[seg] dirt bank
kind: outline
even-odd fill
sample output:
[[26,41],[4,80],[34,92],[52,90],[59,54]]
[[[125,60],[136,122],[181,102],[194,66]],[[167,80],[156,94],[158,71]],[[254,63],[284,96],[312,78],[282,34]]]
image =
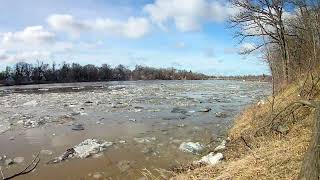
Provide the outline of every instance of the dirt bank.
[[223,162],[214,166],[207,166],[190,170],[184,169],[186,171],[177,175],[172,179],[268,179],[298,179],[302,163],[310,142],[314,123],[314,110],[306,106],[300,104],[290,105],[294,102],[302,99],[319,100],[319,84],[313,80],[307,79],[291,85],[281,92],[278,93],[274,98],[270,97],[264,101],[262,101],[247,108],[236,118],[234,125],[229,131],[229,136],[231,140],[227,145],[226,149],[223,153],[225,158]]

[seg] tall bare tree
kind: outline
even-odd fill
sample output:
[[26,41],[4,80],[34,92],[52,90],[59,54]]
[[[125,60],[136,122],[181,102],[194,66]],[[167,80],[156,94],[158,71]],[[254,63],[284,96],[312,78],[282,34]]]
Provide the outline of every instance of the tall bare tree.
[[269,45],[277,47],[281,52],[282,61],[283,65],[283,71],[284,77],[287,82],[289,81],[289,67],[290,57],[289,57],[287,41],[286,36],[293,36],[286,31],[284,20],[284,8],[285,0],[231,0],[232,5],[236,8],[239,9],[239,13],[230,18],[230,20],[232,27],[237,28],[236,37],[240,38],[240,43],[248,38],[252,38],[257,45],[253,48],[244,53],[249,53],[259,49],[262,47]]

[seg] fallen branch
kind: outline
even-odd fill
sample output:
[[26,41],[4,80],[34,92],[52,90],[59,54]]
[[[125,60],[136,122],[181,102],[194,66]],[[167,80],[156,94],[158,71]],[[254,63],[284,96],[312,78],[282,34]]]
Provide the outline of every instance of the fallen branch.
[[299,100],[291,103],[276,115],[268,125],[272,124],[275,119],[282,113],[288,109],[290,107],[296,104],[299,104],[310,107],[315,109],[315,113],[314,128],[310,143],[308,149],[306,153],[303,161],[298,179],[308,179],[313,180],[320,179],[320,150],[319,146],[320,142],[320,102],[314,101]]
[[314,89],[318,84],[320,82],[320,78],[318,78],[314,84],[314,81],[311,82],[313,82],[312,85],[312,86],[307,95],[307,98],[310,99],[311,97],[310,96]]
[[251,146],[247,143],[243,136],[239,137],[241,138],[247,147],[251,150],[252,150]]
[[271,121],[271,123],[273,123],[275,119],[290,107],[294,105],[299,104],[315,108],[316,106],[313,102],[309,101],[301,100],[293,102],[292,103],[285,107],[285,108],[275,115],[275,116]]
[[271,126],[278,117],[289,108],[297,104],[303,105],[306,106],[313,108],[316,108],[317,105],[316,104],[314,101],[298,100],[300,101],[296,101],[291,103],[275,115],[270,122],[266,125],[258,129],[255,134],[257,134],[260,130],[265,128]]
[[246,147],[248,147],[252,154],[256,161],[258,159],[254,152],[252,148],[247,142],[244,138],[243,136],[240,137],[244,143]]
[[3,177],[3,180],[8,180],[16,177],[22,175],[27,174],[31,172],[36,168],[40,161],[39,154],[41,153],[39,152],[29,165],[24,169],[20,172],[8,177]]

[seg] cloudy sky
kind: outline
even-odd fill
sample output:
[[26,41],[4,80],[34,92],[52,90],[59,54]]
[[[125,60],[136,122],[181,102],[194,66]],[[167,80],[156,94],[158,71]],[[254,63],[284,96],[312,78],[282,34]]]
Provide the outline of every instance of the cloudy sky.
[[268,68],[260,59],[260,55],[241,56],[237,53],[244,48],[249,48],[253,45],[249,42],[240,43],[233,39],[232,29],[227,29],[227,18],[238,11],[231,7],[226,1],[214,0],[65,0],[2,0],[0,6],[0,70],[19,61],[25,61],[33,63],[39,60],[50,63],[54,61],[58,63],[64,61],[99,65],[105,63],[112,65],[123,64],[131,68],[137,64],[158,67],[175,67],[181,69],[190,69],[194,71],[217,75],[236,75],[268,73]]

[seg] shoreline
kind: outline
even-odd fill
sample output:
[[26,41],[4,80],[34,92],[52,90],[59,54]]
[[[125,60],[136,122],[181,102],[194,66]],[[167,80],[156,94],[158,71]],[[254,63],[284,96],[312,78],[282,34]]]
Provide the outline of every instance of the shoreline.
[[129,82],[150,81],[173,81],[234,81],[253,82],[264,82],[268,83],[272,82],[268,79],[263,80],[259,79],[246,79],[228,78],[209,78],[207,79],[197,79],[189,80],[185,79],[167,80],[158,79],[152,80],[134,80],[116,81],[88,81],[70,82],[52,82],[34,83],[16,84],[9,85],[7,84],[1,84],[0,82],[0,87],[20,87],[34,85],[43,85],[62,84],[71,84],[90,83],[116,83]]
[[275,113],[280,111],[284,114],[279,118],[274,119],[270,118],[272,97],[269,97],[255,104],[252,104],[246,108],[235,117],[232,127],[228,131],[228,137],[230,137],[230,141],[226,143],[226,147],[222,152],[225,158],[220,163],[211,166],[209,165],[192,169],[185,169],[175,175],[172,179],[178,180],[187,179],[236,179],[240,177],[243,179],[298,179],[303,159],[310,141],[314,118],[309,107],[299,107],[294,111],[281,111],[293,101],[299,99],[300,90],[299,85],[291,85],[275,96],[274,109]]

